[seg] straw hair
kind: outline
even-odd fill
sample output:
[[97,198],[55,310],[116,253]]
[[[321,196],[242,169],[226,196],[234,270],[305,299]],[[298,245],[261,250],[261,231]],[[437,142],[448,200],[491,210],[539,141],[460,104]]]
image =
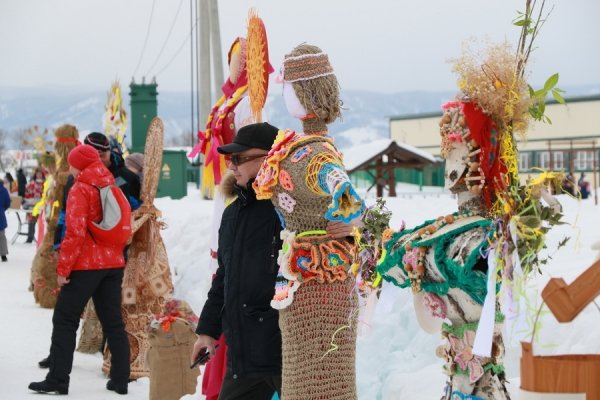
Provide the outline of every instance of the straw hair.
[[[297,97],[302,105],[308,113],[313,114],[321,121],[326,124],[330,124],[341,116],[341,104],[339,90],[339,84],[327,57],[319,47],[307,44],[302,44],[294,48],[290,53],[285,56],[284,63],[284,80],[287,77],[294,77],[292,84]],[[306,63],[303,71],[299,71],[300,65],[300,61],[314,61],[314,64]],[[300,76],[304,77],[300,80],[295,80]],[[310,66],[313,65],[312,70]]]

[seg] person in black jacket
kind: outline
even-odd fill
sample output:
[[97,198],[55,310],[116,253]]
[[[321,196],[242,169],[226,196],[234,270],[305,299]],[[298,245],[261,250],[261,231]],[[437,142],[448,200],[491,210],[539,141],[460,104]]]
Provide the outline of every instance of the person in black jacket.
[[17,177],[18,189],[18,197],[19,195],[22,199],[24,198],[27,184],[27,179],[24,172],[22,168],[18,168],[16,176]]
[[246,399],[259,400],[270,400],[276,391],[280,394],[281,384],[281,335],[278,324],[278,312],[269,305],[273,297],[278,267],[277,257],[281,244],[280,235],[281,225],[271,200],[257,200],[252,187],[252,183],[279,130],[265,122],[245,126],[238,131],[233,143],[219,147],[217,151],[228,156],[228,166],[236,180],[234,188],[238,198],[224,210],[219,232],[218,269],[202,311],[196,332],[198,336],[191,357],[192,363],[200,353],[208,351],[211,355],[215,355],[215,343],[223,332],[228,345],[226,375],[219,395],[220,400]]
[[133,172],[126,168],[124,160],[120,152],[116,148],[112,148],[109,140],[104,134],[97,132],[92,132],[84,138],[84,143],[92,146],[99,152],[101,160],[115,178],[115,183],[123,192],[134,210],[139,207],[140,191],[141,185],[139,177]]

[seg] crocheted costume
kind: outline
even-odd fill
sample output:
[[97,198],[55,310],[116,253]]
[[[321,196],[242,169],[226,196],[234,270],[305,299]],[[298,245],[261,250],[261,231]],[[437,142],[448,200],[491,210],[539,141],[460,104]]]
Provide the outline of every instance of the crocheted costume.
[[[253,185],[259,199],[271,198],[284,228],[281,234],[284,244],[279,256],[280,273],[272,306],[280,310],[279,314],[283,345],[282,398],[286,400],[356,399],[355,367],[356,319],[354,314],[358,307],[354,281],[349,271],[355,257],[356,247],[350,239],[335,239],[327,235],[325,229],[329,221],[349,221],[361,215],[364,205],[352,186],[343,166],[341,155],[327,136],[326,122],[330,122],[339,115],[338,111],[322,118],[315,115],[303,122],[306,134],[281,130]],[[303,58],[309,62],[328,57],[314,46],[301,45],[286,57],[284,77],[297,70],[291,63],[300,52],[307,52]],[[302,83],[310,82],[317,88],[337,88],[337,81],[332,84],[333,72],[327,74],[329,80],[319,83],[323,75],[307,66]],[[320,96],[327,102],[338,102],[336,93],[330,97]],[[299,100],[318,97],[304,97],[300,89],[295,91]],[[324,109],[307,103],[304,109]]]

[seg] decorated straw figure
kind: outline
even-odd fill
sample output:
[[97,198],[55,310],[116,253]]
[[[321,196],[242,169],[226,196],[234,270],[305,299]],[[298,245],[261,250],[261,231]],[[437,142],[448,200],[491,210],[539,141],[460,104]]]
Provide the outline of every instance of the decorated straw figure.
[[127,155],[127,148],[125,142],[125,133],[127,129],[127,115],[122,102],[120,82],[115,80],[112,84],[107,96],[107,102],[105,106],[105,112],[103,118],[103,125],[104,133],[112,142],[116,142],[122,154]]
[[[512,287],[517,279],[535,271],[539,264],[538,252],[542,249],[546,232],[560,220],[560,207],[547,192],[545,184],[551,174],[545,174],[527,186],[520,186],[517,164],[518,155],[514,134],[525,135],[532,103],[522,69],[525,65],[523,55],[512,51],[508,44],[491,45],[482,57],[467,52],[454,64],[462,94],[443,106],[444,113],[440,121],[441,153],[446,162],[446,188],[457,195],[458,211],[452,214],[435,218],[414,228],[393,233],[385,245],[386,255],[377,269],[384,278],[401,287],[411,287],[414,294],[416,314],[422,327],[430,333],[440,329],[445,342],[436,353],[446,361],[445,370],[449,377],[445,399],[509,399],[502,360],[504,353],[502,329],[506,311],[512,310]],[[506,301],[502,306],[498,300],[500,288]],[[549,202],[549,207],[541,203],[542,198]]]
[[[160,222],[161,213],[153,204],[158,185],[162,156],[164,129],[162,121],[158,118],[154,118],[149,125],[145,148],[142,189],[141,194],[142,206],[133,212],[133,226],[134,234],[128,250],[128,259],[123,280],[122,301],[123,318],[130,345],[131,379],[135,379],[149,375],[149,367],[144,360],[149,346],[147,330],[153,316],[162,313],[165,301],[171,297],[173,288],[166,250],[159,231],[164,228],[164,223]],[[103,370],[106,374],[110,369],[110,353],[107,348],[104,359]]]
[[45,172],[45,178],[43,186],[42,196],[39,202],[35,204],[32,210],[32,217],[37,218],[37,238],[38,250],[41,245],[47,229],[56,229],[56,227],[46,227],[46,220],[50,217],[49,213],[51,212],[54,199],[49,196],[54,184],[54,176],[56,172],[56,159],[53,152],[45,152],[39,156],[39,162]]
[[69,167],[67,161],[68,154],[78,143],[79,134],[77,128],[72,125],[65,124],[56,129],[54,133],[56,139],[54,145],[56,166],[51,185],[48,190],[46,204],[51,206],[46,208],[46,232],[32,263],[32,275],[33,289],[35,301],[45,308],[53,308],[56,302],[58,290],[56,279],[56,250],[54,249],[55,233],[61,211],[65,209],[64,198],[64,189],[69,176]]
[[226,169],[225,158],[216,151],[218,146],[231,143],[236,133],[241,127],[254,122],[250,111],[247,93],[248,85],[246,63],[247,44],[245,38],[238,37],[233,42],[228,53],[229,76],[222,88],[222,95],[217,101],[209,114],[204,132],[198,132],[199,143],[190,154],[191,158],[202,152],[204,158],[204,163],[202,175],[202,193],[205,198],[211,199],[216,195],[215,186],[219,185]]
[[258,199],[271,199],[284,227],[281,234],[284,244],[279,256],[280,274],[272,306],[279,310],[279,320],[283,342],[282,397],[287,400],[302,399],[356,399],[355,358],[357,299],[354,280],[349,270],[355,258],[356,248],[353,242],[346,238],[337,239],[327,234],[325,229],[331,221],[348,223],[362,213],[364,206],[354,189],[344,168],[341,156],[328,133],[327,125],[341,116],[338,83],[327,55],[315,46],[302,43],[285,56],[283,68],[284,99],[289,112],[302,121],[304,133],[287,130],[280,132],[254,183]]

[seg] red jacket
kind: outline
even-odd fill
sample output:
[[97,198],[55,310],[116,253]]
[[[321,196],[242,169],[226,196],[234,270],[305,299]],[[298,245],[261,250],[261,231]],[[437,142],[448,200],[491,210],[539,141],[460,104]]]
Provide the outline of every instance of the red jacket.
[[102,208],[98,189],[95,187],[103,187],[114,184],[114,177],[99,160],[83,169],[75,179],[75,183],[70,190],[67,200],[66,217],[66,231],[58,257],[57,274],[67,278],[72,270],[96,270],[114,268],[121,268],[125,267],[124,248],[119,246],[108,246],[95,242],[88,229],[88,221],[99,222],[102,218]]

